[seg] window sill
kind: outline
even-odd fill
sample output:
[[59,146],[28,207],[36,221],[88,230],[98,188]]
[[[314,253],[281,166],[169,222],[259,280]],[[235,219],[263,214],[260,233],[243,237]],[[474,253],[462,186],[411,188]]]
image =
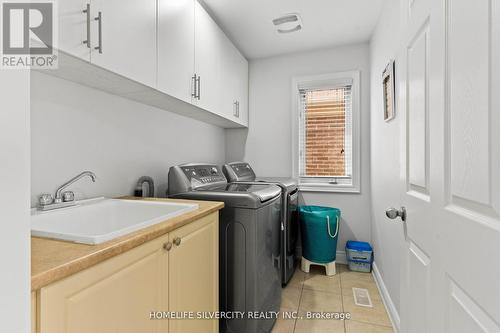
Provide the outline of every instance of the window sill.
[[342,193],[346,193],[361,194],[360,189],[351,185],[347,185],[343,186],[342,185],[320,184],[306,184],[302,183],[304,184],[299,184],[299,191],[304,192],[319,192]]

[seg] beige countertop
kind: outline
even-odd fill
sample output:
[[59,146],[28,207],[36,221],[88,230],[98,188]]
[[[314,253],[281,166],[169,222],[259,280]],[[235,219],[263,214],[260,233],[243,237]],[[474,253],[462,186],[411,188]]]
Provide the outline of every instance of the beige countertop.
[[[35,237],[31,237],[31,291],[37,290],[47,285],[83,270],[112,257],[120,254],[165,234],[175,229],[195,221],[221,209],[225,205],[221,202],[167,199],[149,198],[143,200],[150,200],[197,203],[200,207],[196,210],[173,218],[166,221],[98,245],[88,245],[50,239]],[[125,199],[132,199],[131,196]]]

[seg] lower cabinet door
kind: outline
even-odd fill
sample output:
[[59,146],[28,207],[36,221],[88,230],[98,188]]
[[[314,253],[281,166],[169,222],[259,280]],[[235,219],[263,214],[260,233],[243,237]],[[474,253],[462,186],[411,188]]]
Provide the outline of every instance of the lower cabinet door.
[[36,333],[37,331],[37,313],[36,298],[36,294],[35,292],[31,292],[31,331],[32,333]]
[[218,310],[218,221],[218,213],[214,213],[195,222],[170,232],[170,242],[174,245],[170,251],[169,288],[169,310],[176,312],[189,311],[195,319],[169,320],[169,333],[183,333],[194,332],[199,333],[218,332],[218,319],[198,319],[197,317],[205,312],[207,316]]
[[163,249],[163,244],[168,241],[168,234],[67,278],[41,289],[40,293],[39,324],[39,333],[145,333],[168,332],[168,320],[150,318],[152,311],[168,311],[168,252]]

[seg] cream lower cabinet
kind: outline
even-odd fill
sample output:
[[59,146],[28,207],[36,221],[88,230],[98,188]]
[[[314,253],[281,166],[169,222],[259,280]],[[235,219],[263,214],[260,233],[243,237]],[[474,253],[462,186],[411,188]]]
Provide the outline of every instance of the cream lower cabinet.
[[[95,266],[41,289],[39,293],[37,327],[39,333],[99,333],[208,332],[218,332],[218,324],[216,320],[151,319],[151,312],[194,311],[218,311],[218,214],[214,213],[197,221],[175,230],[170,233]],[[164,244],[176,244],[166,251]]]
[[[219,246],[218,237],[218,223],[205,223],[202,227],[192,224],[170,232],[170,241],[174,244],[170,254],[169,287],[169,303],[170,311],[181,312],[185,311],[194,313],[213,312],[218,310],[218,250]],[[170,332],[218,332],[218,320],[202,320],[196,319],[194,320],[171,320],[169,324]]]
[[36,333],[37,331],[37,315],[36,298],[36,294],[35,292],[31,292],[31,331],[32,333]]

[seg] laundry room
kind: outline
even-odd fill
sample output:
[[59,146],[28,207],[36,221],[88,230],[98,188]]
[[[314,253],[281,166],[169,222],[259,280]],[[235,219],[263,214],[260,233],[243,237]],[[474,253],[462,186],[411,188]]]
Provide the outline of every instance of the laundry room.
[[33,333],[281,333],[500,332],[500,266],[485,260],[500,251],[500,140],[498,132],[500,99],[494,91],[500,84],[500,7],[495,1],[433,0],[273,0],[39,0],[33,1],[1,0],[0,128],[1,202],[0,258],[4,268],[0,280],[0,332]]

